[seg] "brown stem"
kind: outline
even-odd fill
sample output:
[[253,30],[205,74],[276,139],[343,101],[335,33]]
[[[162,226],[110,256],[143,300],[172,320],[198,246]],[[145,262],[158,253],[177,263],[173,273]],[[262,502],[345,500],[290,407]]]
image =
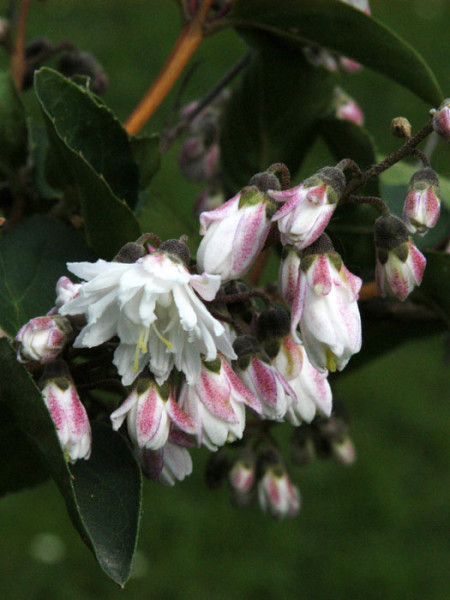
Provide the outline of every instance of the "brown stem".
[[383,216],[389,216],[390,211],[386,203],[378,197],[374,196],[360,196],[352,195],[348,197],[348,201],[352,202],[357,203],[369,204],[374,206],[381,212]]
[[391,154],[384,160],[374,165],[358,177],[352,179],[346,187],[341,197],[341,201],[345,200],[357,190],[363,187],[370,178],[378,176],[392,166],[407,156],[417,154],[416,146],[424,140],[433,130],[432,121],[429,121],[418,133],[409,139],[398,149]]
[[13,80],[18,91],[22,91],[24,75],[26,70],[25,49],[25,34],[30,0],[22,0],[18,21],[16,37],[14,48],[11,57],[11,72]]
[[289,169],[285,164],[280,162],[281,163],[275,163],[270,166],[266,172],[274,175],[279,174],[280,176],[282,190],[288,189],[290,185],[290,173]]
[[182,31],[175,45],[164,66],[144,97],[135,110],[126,121],[124,126],[128,133],[133,135],[139,132],[169,92],[203,39],[204,35],[203,25],[213,0],[204,0],[200,7],[196,16]]

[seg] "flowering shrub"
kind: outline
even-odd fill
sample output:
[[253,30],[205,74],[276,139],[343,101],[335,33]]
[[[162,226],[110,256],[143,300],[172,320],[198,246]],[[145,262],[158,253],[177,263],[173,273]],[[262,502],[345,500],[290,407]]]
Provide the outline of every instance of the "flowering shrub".
[[[18,27],[12,53],[12,74],[1,73],[2,116],[0,176],[10,202],[1,203],[3,233],[1,248],[5,281],[16,268],[17,248],[25,249],[12,292],[5,283],[0,286],[1,367],[0,392],[16,424],[32,441],[31,452],[44,456],[43,476],[52,475],[63,492],[73,523],[108,575],[120,583],[127,581],[138,529],[141,477],[172,487],[195,469],[195,448],[204,447],[211,453],[207,477],[212,486],[227,482],[235,505],[258,503],[263,511],[278,519],[297,516],[301,502],[287,453],[273,434],[275,427],[293,428],[292,462],[302,466],[317,456],[331,456],[344,465],[353,464],[356,455],[344,409],[334,400],[332,375],[381,351],[364,331],[374,313],[388,315],[392,329],[404,306],[410,319],[422,314],[440,330],[445,324],[446,292],[438,280],[448,267],[447,238],[437,221],[448,225],[449,215],[428,155],[417,148],[430,133],[448,139],[448,106],[429,70],[411,48],[373,19],[368,2],[306,2],[295,0],[180,0],[185,25],[173,57],[182,66],[204,37],[226,27],[235,27],[253,47],[205,97],[187,105],[159,137],[137,135],[180,73],[169,65],[123,127],[99,97],[109,82],[95,58],[73,47],[33,41],[23,50],[23,31]],[[395,119],[391,131],[404,139],[395,153],[378,158],[363,126],[363,110],[339,87],[329,71],[359,71],[363,66],[380,71],[413,91],[434,109],[414,135],[406,118]],[[163,153],[185,132],[178,163],[184,176],[206,186],[199,199],[191,198],[186,231],[177,231],[172,221],[180,207],[159,206],[166,240],[158,229],[141,232],[142,205],[152,209],[157,201],[147,192]],[[378,177],[399,161],[412,156],[421,163],[414,171],[399,215]],[[321,132],[337,160],[293,184],[301,162]],[[31,128],[20,95],[34,78],[34,92],[42,112],[40,162],[28,148],[37,132]],[[115,522],[128,533],[127,542],[118,544],[104,504],[112,505]],[[344,147],[353,149],[351,157],[331,143],[336,126],[344,137]],[[101,501],[91,502],[92,472],[102,488]],[[59,51],[65,53],[56,70],[41,66]],[[368,232],[362,245],[353,241],[354,224]],[[14,481],[4,481],[5,492],[16,489]],[[426,281],[426,262],[431,262],[433,276]],[[342,33],[335,36],[336,9]],[[31,266],[34,253],[40,256],[39,268]],[[307,23],[320,18],[317,31]],[[23,293],[34,279],[30,297]],[[91,527],[98,519],[105,527]]]

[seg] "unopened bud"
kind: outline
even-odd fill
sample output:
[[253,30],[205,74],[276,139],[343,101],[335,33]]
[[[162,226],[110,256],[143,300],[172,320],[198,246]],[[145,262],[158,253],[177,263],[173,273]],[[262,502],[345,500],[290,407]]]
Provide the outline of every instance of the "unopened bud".
[[430,112],[433,116],[433,127],[436,132],[443,137],[446,141],[450,141],[450,98],[448,98],[442,102],[438,109],[434,109]]
[[140,258],[142,258],[147,253],[142,245],[134,242],[129,242],[122,247],[112,261],[122,263],[127,263],[131,264],[135,262]]
[[65,77],[72,77],[75,75],[83,75],[88,76],[91,80],[91,89],[96,94],[101,94],[105,92],[108,86],[108,79],[101,65],[93,55],[87,52],[76,50],[72,50],[62,56],[58,64],[58,69]]
[[405,138],[409,139],[411,136],[411,125],[407,118],[401,117],[397,117],[392,120],[391,125],[391,131],[394,136],[398,138]]
[[170,239],[162,243],[158,249],[158,251],[167,253],[177,257],[188,267],[190,260],[190,251],[187,245],[184,240]]
[[72,329],[68,319],[63,316],[55,314],[51,316],[39,317],[32,319],[21,328],[17,334],[16,339],[19,344],[17,358],[20,362],[25,363],[33,361],[38,361],[43,364],[54,360],[62,351],[66,345]]
[[421,236],[425,235],[427,231],[435,226],[440,214],[440,205],[441,201],[440,196],[439,181],[436,172],[430,168],[425,168],[416,172],[410,180],[407,197],[406,197],[403,209],[403,219],[409,232],[418,234]]

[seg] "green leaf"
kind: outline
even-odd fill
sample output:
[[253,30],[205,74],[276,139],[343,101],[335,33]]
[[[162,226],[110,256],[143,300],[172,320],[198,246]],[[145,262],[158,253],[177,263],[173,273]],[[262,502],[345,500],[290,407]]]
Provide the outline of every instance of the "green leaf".
[[140,177],[139,178],[139,190],[145,190],[149,185],[153,177],[159,168],[161,160],[161,154],[159,149],[160,139],[158,133],[146,136],[138,137],[131,137],[130,140],[131,147],[134,159],[139,168]]
[[54,306],[55,296],[55,284],[61,275],[68,275],[65,262],[90,260],[94,257],[82,238],[71,228],[50,217],[39,215],[34,215],[23,222],[0,240],[0,328],[14,337],[20,327],[32,317],[44,315]]
[[19,95],[8,72],[0,71],[0,173],[7,175],[10,170],[14,170],[26,163],[28,138],[26,121],[24,108]]
[[134,205],[137,200],[138,170],[133,158],[127,134],[110,112],[85,90],[50,69],[41,69],[35,76],[35,90],[42,109],[48,130],[51,147],[60,158],[62,171],[65,175],[66,184],[74,188],[79,197],[87,241],[98,254],[107,259],[112,258],[123,245],[138,238],[140,234],[139,226],[135,217],[123,197]]
[[284,162],[293,173],[297,170],[307,151],[315,141],[317,119],[324,114],[330,104],[333,88],[333,78],[323,70],[313,68],[295,52],[291,52],[273,46],[254,55],[244,75],[227,105],[223,119],[221,146],[221,159],[227,183],[231,190],[236,191],[246,184],[254,174],[264,170],[273,163]]
[[[366,129],[350,121],[336,118],[329,117],[320,121],[319,126],[320,133],[338,162],[346,157],[354,160],[363,171],[373,165],[376,161],[374,143],[372,138]],[[369,195],[379,195],[378,180],[372,179],[364,191]]]
[[[47,170],[49,147],[49,142],[47,132],[45,127],[35,122],[31,117],[28,121],[30,140],[30,153],[34,168],[33,171],[35,185],[40,199],[53,200],[62,196],[61,185],[61,181],[49,181],[47,178]],[[55,164],[52,173],[57,176],[59,173],[58,165]]]
[[0,399],[12,414],[21,432],[42,457],[64,498],[70,518],[81,537],[92,552],[107,575],[122,586],[128,579],[137,538],[141,497],[141,481],[140,470],[125,440],[108,426],[93,423],[93,444],[91,458],[87,461],[80,461],[69,468],[59,443],[55,427],[39,391],[25,368],[17,362],[14,352],[6,339],[0,339]]
[[44,112],[50,118],[57,133],[70,149],[82,156],[95,172],[107,182],[115,196],[134,207],[137,201],[138,179],[138,169],[134,160],[128,136],[118,120],[104,104],[100,104],[86,88],[78,85],[52,69],[44,68],[35,73],[35,89]]
[[354,8],[337,0],[235,0],[230,17],[231,23],[254,43],[256,33],[256,41],[259,46],[270,36],[274,36],[291,47],[301,48],[305,45],[317,45],[348,57],[390,78],[404,86],[431,105],[436,106],[443,100],[442,92],[432,72],[417,52],[408,44],[377,20]]
[[11,412],[4,402],[0,399],[0,455],[9,459],[0,461],[0,497],[8,493],[18,491],[24,488],[36,485],[46,480],[49,476],[48,471],[45,467],[39,455],[27,438],[17,425]]

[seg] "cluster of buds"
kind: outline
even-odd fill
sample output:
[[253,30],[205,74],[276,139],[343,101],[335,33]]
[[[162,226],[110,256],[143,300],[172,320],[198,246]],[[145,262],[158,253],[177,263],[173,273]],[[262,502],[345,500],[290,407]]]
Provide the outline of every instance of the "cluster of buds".
[[230,96],[229,90],[224,89],[213,102],[202,110],[199,100],[193,101],[182,109],[180,116],[180,123],[188,123],[186,138],[179,152],[178,159],[180,169],[186,179],[190,181],[206,183],[206,187],[199,196],[196,202],[196,215],[205,210],[210,210],[221,205],[225,199],[220,184],[220,148],[219,144],[220,136],[220,122],[222,113]]

